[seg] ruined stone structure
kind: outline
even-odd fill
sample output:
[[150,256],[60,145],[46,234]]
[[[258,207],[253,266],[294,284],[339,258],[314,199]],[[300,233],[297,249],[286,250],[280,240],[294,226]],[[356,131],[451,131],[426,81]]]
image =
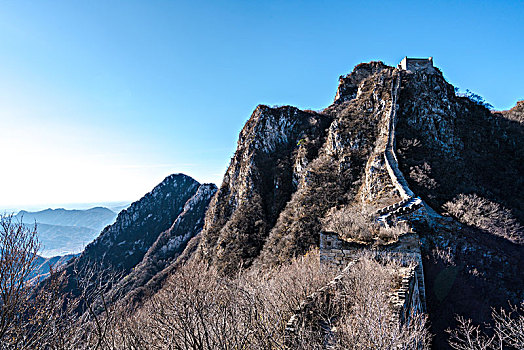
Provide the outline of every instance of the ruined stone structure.
[[286,334],[285,345],[289,348],[293,348],[294,338],[299,329],[305,326],[309,322],[311,322],[311,317],[315,307],[319,303],[327,302],[328,299],[333,291],[337,289],[349,270],[353,267],[357,261],[356,259],[349,261],[347,265],[342,272],[329,283],[317,291],[307,296],[305,300],[301,302],[298,308],[288,321],[285,328]]
[[321,263],[350,266],[364,251],[372,249],[373,253],[379,255],[383,254],[396,259],[406,266],[413,265],[412,269],[403,277],[403,284],[401,288],[394,293],[393,298],[392,306],[398,309],[399,320],[402,322],[412,315],[426,310],[426,304],[424,278],[421,252],[420,247],[420,241],[417,233],[411,232],[405,234],[399,237],[398,241],[391,244],[372,246],[358,243],[343,241],[336,233],[330,232],[320,232],[320,257]]
[[406,56],[399,64],[396,68],[401,69],[407,71],[428,70],[432,70],[434,69],[433,64],[433,59],[432,57],[426,58],[428,59],[422,58],[409,58]]
[[[382,250],[373,251],[377,259],[383,254],[390,258],[392,257],[399,260],[405,268],[400,271],[401,282],[399,287],[390,296],[390,306],[393,312],[393,318],[388,321],[398,324],[409,323],[412,317],[426,311],[424,282],[418,236],[412,233],[405,236],[400,243]],[[316,305],[328,303],[334,292],[341,287],[342,282],[357,262],[362,251],[349,246],[347,242],[341,241],[335,233],[321,233],[321,258],[323,262],[337,262],[346,265],[342,272],[324,287],[306,297],[286,324],[286,337],[285,341],[288,348],[294,348],[294,340],[300,329],[308,326],[311,322],[315,322]],[[333,336],[333,331],[328,327],[324,328],[320,325],[324,331],[327,339]],[[331,242],[332,249],[322,249],[322,245]],[[405,253],[409,250],[413,253]]]

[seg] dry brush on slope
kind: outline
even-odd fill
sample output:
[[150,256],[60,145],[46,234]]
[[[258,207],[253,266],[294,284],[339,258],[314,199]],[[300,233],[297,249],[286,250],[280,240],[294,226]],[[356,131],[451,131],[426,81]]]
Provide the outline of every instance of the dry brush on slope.
[[411,231],[406,222],[394,222],[390,225],[386,226],[379,223],[376,219],[376,208],[368,206],[362,206],[352,205],[350,206],[344,206],[340,208],[333,207],[327,214],[323,221],[323,230],[330,232],[335,232],[343,239],[348,242],[369,243],[375,242],[379,244],[384,244],[396,242],[401,235]]
[[[239,348],[260,349],[285,349],[285,327],[288,320],[304,298],[330,281],[337,272],[335,268],[320,265],[318,251],[313,251],[280,266],[264,270],[245,270],[233,277],[221,275],[216,268],[193,262],[179,268],[169,279],[162,289],[135,311],[122,305],[108,303],[110,287],[119,277],[108,278],[107,272],[91,268],[78,274],[81,278],[77,284],[81,295],[71,300],[60,289],[66,272],[53,272],[47,283],[39,287],[35,298],[18,306],[25,308],[16,320],[24,323],[11,323],[10,329],[2,343],[2,349],[225,349]],[[414,344],[427,344],[427,332],[422,321],[411,328],[397,329],[390,321],[388,296],[396,280],[392,272],[396,267],[392,265],[385,269],[370,259],[364,259],[345,284],[344,289],[329,305],[318,304],[315,317],[330,322],[339,329],[336,338],[329,338],[335,348],[366,348],[374,344],[380,349],[398,345],[409,350]],[[313,327],[302,333],[295,341],[295,349],[318,349],[326,344],[326,331],[320,328]],[[335,320],[334,315],[346,315]],[[78,313],[79,308],[86,312]]]
[[462,350],[486,350],[509,349],[524,349],[524,303],[519,306],[510,306],[509,310],[502,309],[492,311],[492,328],[487,334],[480,326],[475,324],[469,319],[459,316],[457,317],[458,327],[452,330],[448,330],[450,337],[449,343],[453,349]]
[[[122,313],[112,332],[108,333],[108,344],[115,344],[118,349],[237,349],[287,349],[285,328],[287,321],[305,297],[327,283],[336,274],[336,270],[319,264],[318,252],[314,251],[281,266],[262,271],[244,271],[233,277],[223,276],[214,268],[193,262],[178,270],[160,292],[150,299],[136,312]],[[299,337],[294,339],[293,349],[321,349],[329,342],[334,349],[390,349],[396,346],[403,349],[414,349],[427,348],[429,337],[422,318],[418,318],[412,325],[401,328],[390,320],[392,316],[389,306],[389,295],[396,282],[394,270],[401,268],[392,262],[385,267],[371,259],[363,259],[362,263],[351,274],[341,291],[330,304],[318,303],[313,317],[332,323],[337,329],[334,336],[327,336],[324,328],[312,327],[301,332]],[[334,315],[346,315],[335,319]]]
[[502,237],[514,243],[524,243],[524,228],[512,214],[509,210],[496,203],[475,194],[465,195],[461,194],[449,202],[447,202],[442,206],[446,210],[461,222],[488,232],[497,236]]

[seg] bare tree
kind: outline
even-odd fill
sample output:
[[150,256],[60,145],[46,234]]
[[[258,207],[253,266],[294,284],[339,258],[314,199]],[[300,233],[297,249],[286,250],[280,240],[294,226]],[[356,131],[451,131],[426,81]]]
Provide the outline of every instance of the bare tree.
[[[2,215],[0,219],[0,349],[67,349],[98,348],[116,348],[107,344],[108,336],[114,325],[113,312],[104,299],[108,283],[112,283],[111,275],[108,271],[101,272],[92,267],[87,268],[88,273],[80,274],[78,281],[80,296],[74,297],[64,290],[70,277],[63,271],[56,271],[52,266],[48,278],[37,285],[31,284],[28,279],[32,272],[39,248],[36,226],[29,228],[21,222],[14,219],[12,215]],[[102,310],[96,313],[93,305],[101,305]],[[83,308],[87,308],[86,312],[78,312]]]
[[14,342],[18,337],[25,323],[24,316],[28,311],[28,302],[30,297],[31,289],[27,281],[28,278],[33,269],[33,263],[37,257],[39,246],[36,230],[36,225],[31,229],[14,219],[12,215],[0,215],[0,343],[5,347]]
[[515,243],[524,244],[524,228],[512,214],[511,211],[500,205],[476,194],[467,194],[469,195],[460,194],[451,201],[444,204],[444,208],[451,214],[456,217],[459,221],[486,231],[498,236],[503,237]]
[[524,303],[519,307],[510,305],[509,311],[502,309],[498,311],[492,310],[492,318],[493,322],[491,335],[489,335],[479,325],[475,325],[470,319],[465,319],[461,316],[457,316],[457,320],[458,324],[456,328],[447,332],[450,334],[449,344],[453,349],[462,350],[485,350],[508,349],[524,349]]

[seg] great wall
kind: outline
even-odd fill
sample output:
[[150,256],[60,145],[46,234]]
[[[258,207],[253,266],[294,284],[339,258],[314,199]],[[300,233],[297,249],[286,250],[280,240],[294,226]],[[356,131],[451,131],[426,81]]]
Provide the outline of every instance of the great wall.
[[[391,296],[390,303],[395,315],[393,322],[404,323],[415,315],[426,311],[426,298],[420,239],[417,232],[412,229],[399,237],[397,241],[391,244],[383,245],[376,245],[371,248],[367,245],[343,240],[336,232],[320,232],[320,262],[324,264],[346,265],[339,275],[333,279],[330,283],[306,298],[297,309],[286,325],[286,342],[290,346],[296,333],[309,322],[315,303],[324,302],[329,299],[330,294],[337,288],[365,250],[371,250],[376,256],[387,255],[399,261],[403,266],[410,267],[403,272],[401,286]],[[376,220],[381,224],[387,227],[397,220],[412,221],[423,220],[432,225],[435,218],[440,216],[418,197],[413,193],[399,168],[395,150],[395,129],[397,121],[398,97],[403,71],[409,72],[423,70],[431,74],[435,71],[432,58],[424,59],[413,59],[405,57],[397,67],[391,89],[391,100],[387,131],[388,137],[386,146],[383,152],[384,161],[389,177],[401,200],[376,212]]]

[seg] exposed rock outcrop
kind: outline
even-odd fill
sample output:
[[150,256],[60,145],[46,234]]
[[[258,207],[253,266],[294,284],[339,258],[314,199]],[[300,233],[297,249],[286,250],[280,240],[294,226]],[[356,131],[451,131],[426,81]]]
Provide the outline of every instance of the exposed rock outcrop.
[[296,189],[297,179],[304,176],[305,166],[316,157],[324,138],[325,130],[331,120],[329,116],[309,111],[301,111],[293,107],[272,108],[262,105],[257,107],[241,132],[239,138],[237,150],[224,177],[223,182],[211,204],[207,214],[198,256],[203,259],[218,266],[225,271],[233,271],[243,264],[250,264],[259,254],[280,213]]
[[270,108],[266,106],[258,106],[240,134],[237,150],[225,175],[223,183],[211,204],[208,212],[197,257],[218,265],[223,271],[233,271],[241,265],[250,265],[257,257],[262,264],[285,260],[294,255],[303,253],[318,243],[320,220],[331,207],[360,199],[358,195],[369,158],[376,157],[377,161],[373,168],[372,179],[367,179],[367,188],[374,188],[377,193],[368,197],[366,191],[361,191],[362,197],[369,201],[373,200],[386,192],[391,198],[396,196],[384,165],[382,154],[387,141],[387,118],[394,69],[379,62],[358,65],[350,75],[340,78],[340,84],[334,104],[320,113],[299,110],[292,107]]
[[523,100],[516,102],[516,106],[509,110],[500,112],[503,116],[510,120],[515,121],[520,123],[524,123],[524,100]]
[[[132,269],[113,289],[113,294],[118,295],[120,299],[124,296],[138,302],[143,295],[152,294],[159,289],[168,275],[164,270],[172,265],[186,247],[190,239],[200,233],[204,224],[204,218],[206,210],[217,189],[214,184],[204,184],[199,186],[196,192],[185,204],[182,211],[173,223],[169,229],[161,233],[153,244],[148,250],[141,262]],[[154,283],[149,282],[154,278]]]

